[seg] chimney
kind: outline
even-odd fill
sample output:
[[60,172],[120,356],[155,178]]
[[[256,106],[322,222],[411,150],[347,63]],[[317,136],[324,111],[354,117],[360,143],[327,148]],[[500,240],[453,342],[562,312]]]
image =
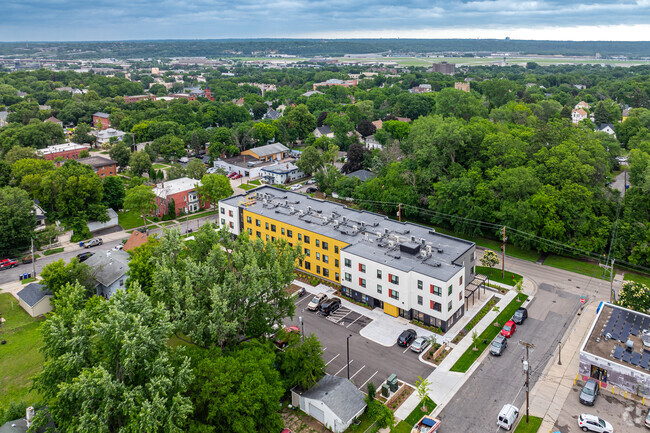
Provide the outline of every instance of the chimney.
[[26,418],[25,416],[26,422],[26,426],[29,428],[31,425],[32,421],[34,417],[35,412],[33,406],[30,406],[26,408]]

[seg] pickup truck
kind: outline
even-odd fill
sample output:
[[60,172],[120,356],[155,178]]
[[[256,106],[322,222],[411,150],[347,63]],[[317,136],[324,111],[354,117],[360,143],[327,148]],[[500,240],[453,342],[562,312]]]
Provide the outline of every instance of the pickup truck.
[[4,260],[0,260],[0,270],[8,269],[11,268],[18,266],[18,261],[15,259],[2,259]]
[[411,429],[411,433],[432,433],[438,430],[440,426],[440,420],[426,415]]

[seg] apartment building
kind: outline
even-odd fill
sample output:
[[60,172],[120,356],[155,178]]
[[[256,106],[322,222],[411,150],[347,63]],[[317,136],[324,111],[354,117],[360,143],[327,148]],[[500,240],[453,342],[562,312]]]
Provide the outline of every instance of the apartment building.
[[475,243],[434,232],[431,228],[410,223],[401,223],[371,212],[354,210],[336,203],[314,199],[308,196],[263,185],[245,195],[233,196],[219,202],[219,223],[236,236],[246,232],[250,237],[270,241],[283,238],[293,245],[300,244],[304,257],[296,264],[299,270],[339,285],[343,295],[374,308],[382,308],[386,314],[417,320],[427,325],[436,326],[446,331],[464,315],[466,292],[465,288],[475,277]]

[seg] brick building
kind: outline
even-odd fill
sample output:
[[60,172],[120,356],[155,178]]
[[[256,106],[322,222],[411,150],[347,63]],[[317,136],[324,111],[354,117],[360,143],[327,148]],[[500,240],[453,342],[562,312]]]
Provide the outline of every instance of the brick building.
[[71,159],[79,160],[79,155],[82,150],[88,150],[89,146],[72,143],[63,143],[65,144],[60,144],[49,146],[45,148],[38,151],[46,160],[54,160],[59,157],[60,157],[66,160]]
[[155,101],[156,100],[156,96],[152,94],[145,94],[147,95],[124,96],[124,102],[127,103],[134,103],[139,102],[145,100],[149,99],[147,100]]
[[110,127],[109,114],[101,112],[97,112],[93,114],[93,125],[96,127],[101,127],[101,129],[106,129]]
[[440,63],[434,63],[432,64],[430,69],[428,70],[431,72],[437,72],[448,75],[454,75],[455,73],[455,66],[457,66],[453,63],[442,62]]
[[117,168],[116,161],[106,158],[99,156],[91,156],[91,157],[79,159],[78,162],[87,165],[91,166],[97,175],[102,178],[109,176],[113,176],[117,174]]
[[470,82],[455,82],[454,86],[456,90],[461,90],[466,92],[470,92]]
[[208,207],[210,202],[201,200],[198,193],[197,188],[200,184],[199,180],[184,177],[159,184],[152,190],[156,196],[156,202],[157,208],[154,214],[159,217],[168,214],[173,199],[177,216],[181,212],[189,213],[198,211],[202,207]]

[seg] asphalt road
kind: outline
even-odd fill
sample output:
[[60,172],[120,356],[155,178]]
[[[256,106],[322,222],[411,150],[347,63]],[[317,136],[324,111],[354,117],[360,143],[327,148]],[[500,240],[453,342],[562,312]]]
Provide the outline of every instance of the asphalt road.
[[299,325],[299,315],[303,318],[305,334],[315,334],[321,342],[324,348],[323,360],[327,365],[327,373],[347,378],[347,349],[346,345],[348,335],[353,335],[350,339],[350,378],[355,385],[365,391],[367,382],[373,382],[379,391],[380,385],[393,373],[398,374],[398,379],[413,385],[419,376],[426,377],[432,372],[433,368],[419,361],[418,354],[407,348],[403,348],[396,345],[387,348],[363,337],[359,333],[363,326],[370,322],[369,318],[344,308],[331,319],[305,309],[311,297],[296,298],[296,316],[291,322],[287,321],[287,325]]
[[556,363],[554,354],[558,341],[562,338],[580,305],[579,297],[546,284],[541,284],[535,297],[528,306],[529,317],[516,331],[509,341],[505,353],[500,357],[494,357],[488,354],[477,369],[442,411],[440,417],[442,422],[441,429],[445,433],[480,433],[497,431],[496,424],[497,415],[504,404],[513,403],[520,408],[520,413],[525,416],[525,376],[522,366],[522,359],[525,355],[525,348],[517,343],[521,340],[532,344],[536,347],[530,353],[531,372],[530,383],[531,390],[549,360]]

